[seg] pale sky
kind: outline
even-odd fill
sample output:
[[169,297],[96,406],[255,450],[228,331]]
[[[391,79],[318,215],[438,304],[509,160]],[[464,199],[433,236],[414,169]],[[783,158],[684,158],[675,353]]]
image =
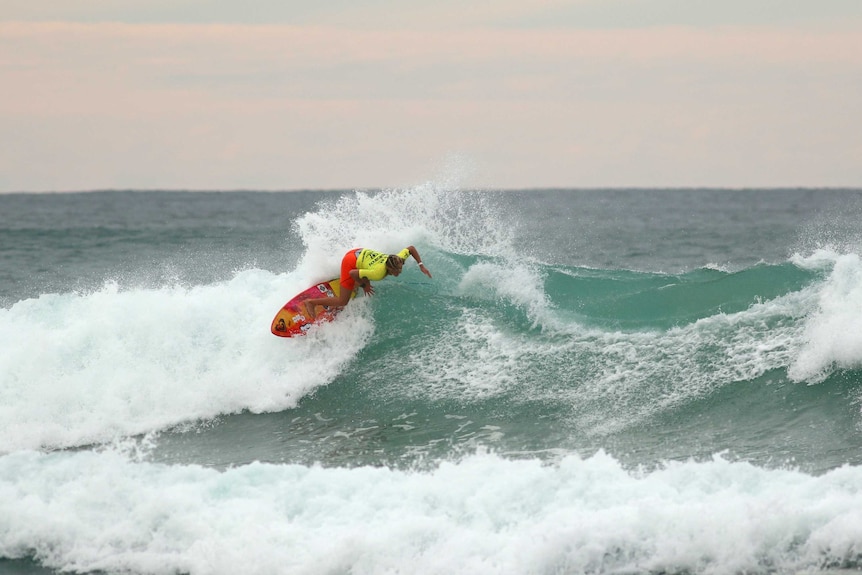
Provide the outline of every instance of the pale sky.
[[862,0],[368,0],[295,1],[291,0],[0,0],[0,192],[111,189],[338,189],[403,187],[440,178],[460,178],[459,186],[504,189],[544,187],[862,187]]

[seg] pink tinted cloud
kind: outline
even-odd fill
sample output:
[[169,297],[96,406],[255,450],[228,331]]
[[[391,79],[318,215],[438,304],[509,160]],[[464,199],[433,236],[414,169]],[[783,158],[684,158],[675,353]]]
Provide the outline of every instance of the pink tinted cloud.
[[736,60],[743,57],[763,63],[829,62],[860,65],[859,29],[807,30],[788,28],[665,28],[589,30],[524,30],[476,29],[444,31],[354,30],[341,28],[277,25],[163,24],[0,22],[0,42],[19,51],[3,50],[2,62],[11,63],[49,57],[66,63],[84,57],[94,63],[127,56],[142,64],[182,64],[190,56],[204,63],[214,55],[227,62],[277,61],[297,66],[331,65],[370,62],[483,62],[499,60],[566,61],[624,59],[635,61],[666,60]]
[[816,32],[787,29],[720,29],[707,31],[683,28],[591,31],[473,30],[446,32],[367,31],[317,27],[165,24],[155,25],[0,22],[0,80],[8,89],[0,113],[60,113],[77,109],[105,113],[114,112],[120,95],[144,109],[157,109],[158,100],[169,94],[180,108],[184,98],[265,100],[270,97],[318,100],[352,98],[398,98],[408,83],[429,85],[418,97],[482,98],[491,91],[495,98],[521,98],[532,94],[552,95],[562,78],[581,72],[596,75],[607,69],[624,78],[633,71],[645,69],[672,76],[676,65],[719,66],[718,74],[732,77],[734,71],[762,67],[805,71],[818,67],[862,69],[862,50],[858,49],[859,33],[847,31]]
[[[846,111],[862,98],[862,58],[856,30],[808,30],[769,28],[606,30],[602,31],[528,30],[383,31],[291,26],[78,24],[5,22],[0,26],[0,126],[21,135],[0,166],[17,188],[47,176],[15,158],[38,157],[47,148],[60,186],[323,187],[387,185],[422,175],[423,166],[450,150],[466,150],[511,185],[648,185],[663,183],[724,185],[745,182],[768,185],[770,173],[791,178],[777,183],[805,183],[804,160],[797,141],[824,150],[820,163],[846,149],[858,149],[858,117]],[[757,172],[760,149],[786,159],[788,171]],[[834,170],[847,183],[849,161]],[[62,179],[72,172],[83,184]],[[816,174],[830,173],[825,162]]]

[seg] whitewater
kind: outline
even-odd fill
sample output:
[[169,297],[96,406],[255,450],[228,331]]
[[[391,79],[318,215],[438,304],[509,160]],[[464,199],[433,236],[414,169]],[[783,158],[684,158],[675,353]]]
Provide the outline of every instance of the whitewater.
[[[23,573],[753,573],[833,572],[862,569],[862,230],[858,226],[862,197],[857,190],[536,190],[500,192],[462,190],[451,182],[430,182],[405,189],[331,192],[106,192],[0,196],[0,572]],[[343,251],[359,245],[392,252],[415,244],[435,277],[428,281],[410,261],[401,276],[378,283],[375,297],[357,297],[335,321],[287,341],[269,334],[269,321],[283,302],[313,283],[336,276]]]

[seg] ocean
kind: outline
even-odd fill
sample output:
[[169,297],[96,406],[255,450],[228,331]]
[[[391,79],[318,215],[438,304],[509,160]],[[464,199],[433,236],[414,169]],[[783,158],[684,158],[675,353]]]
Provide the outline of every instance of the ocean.
[[[473,191],[448,183],[428,182],[404,189],[276,192],[111,191],[0,195],[0,574],[161,574],[723,574],[848,572],[862,570],[862,190],[685,189]],[[376,283],[374,297],[357,296],[336,319],[299,338],[281,339],[269,333],[271,318],[287,300],[313,283],[337,276],[342,253],[358,246],[394,252],[414,244],[434,277],[430,280],[409,260],[402,275]]]

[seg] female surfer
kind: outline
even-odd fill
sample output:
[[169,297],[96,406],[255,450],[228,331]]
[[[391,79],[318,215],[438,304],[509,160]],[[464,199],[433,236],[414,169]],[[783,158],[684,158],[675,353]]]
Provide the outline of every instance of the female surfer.
[[332,297],[310,298],[304,302],[306,307],[308,317],[314,319],[316,315],[315,309],[317,305],[342,307],[347,304],[357,282],[363,288],[365,295],[373,295],[374,291],[370,280],[379,281],[388,275],[397,276],[401,273],[403,264],[407,257],[412,256],[417,262],[422,272],[428,277],[432,277],[415,247],[411,245],[404,249],[396,255],[391,255],[378,252],[365,248],[353,249],[346,253],[342,260],[340,280],[340,295]]

